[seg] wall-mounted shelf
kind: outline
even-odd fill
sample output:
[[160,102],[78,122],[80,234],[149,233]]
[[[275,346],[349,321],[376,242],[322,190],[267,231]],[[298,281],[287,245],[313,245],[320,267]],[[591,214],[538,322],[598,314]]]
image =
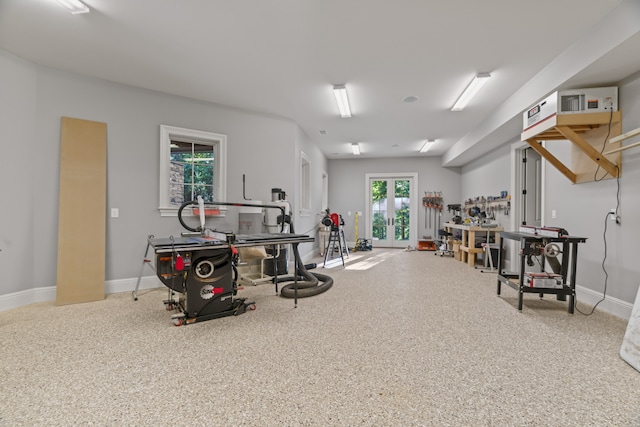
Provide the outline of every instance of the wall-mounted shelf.
[[[573,183],[591,182],[596,179],[596,170],[601,169],[597,180],[617,178],[621,173],[621,156],[619,152],[611,150],[607,153],[601,153],[605,141],[621,134],[621,111],[612,112],[576,114],[555,114],[522,132],[521,140],[527,142],[530,146],[564,175]],[[568,140],[572,142],[573,147],[571,159],[572,163],[571,168],[567,166],[549,151],[551,144],[543,146],[540,141]],[[608,145],[615,149],[620,148],[622,142],[618,142]]]
[[[627,139],[640,134],[640,127],[626,133],[610,139],[610,143],[615,143],[620,142]],[[626,146],[622,146],[606,152],[602,154],[610,154],[636,147],[640,146],[640,142],[636,142]]]

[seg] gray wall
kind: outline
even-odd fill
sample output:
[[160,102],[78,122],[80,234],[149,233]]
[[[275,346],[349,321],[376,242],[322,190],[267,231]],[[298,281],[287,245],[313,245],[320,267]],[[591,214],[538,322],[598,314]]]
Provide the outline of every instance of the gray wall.
[[[3,144],[1,167],[3,208],[0,212],[0,269],[5,272],[0,290],[0,296],[29,289],[56,286],[60,117],[65,116],[106,122],[108,138],[107,206],[120,208],[120,218],[107,218],[106,280],[134,278],[138,276],[148,234],[159,236],[176,235],[183,231],[176,218],[161,217],[158,210],[159,126],[164,124],[225,134],[228,138],[227,201],[242,201],[242,175],[246,173],[247,197],[269,202],[272,187],[283,187],[294,207],[294,221],[298,221],[297,199],[299,187],[299,147],[304,147],[315,168],[326,168],[326,160],[294,122],[280,118],[250,113],[188,99],[140,89],[41,67],[0,51],[0,80],[1,84],[0,128]],[[227,217],[212,224],[222,230],[237,230],[237,212],[232,207]],[[320,187],[321,175],[316,173],[312,175],[314,189]],[[303,244],[300,249],[302,254],[311,252],[314,244]],[[320,207],[320,194],[314,194],[316,207]],[[300,226],[305,229],[309,221],[305,219]]]
[[[546,224],[553,226],[564,226],[572,234],[589,238],[580,248],[578,280],[580,285],[600,293],[604,292],[605,274],[601,267],[605,254],[605,244],[603,237],[607,212],[617,204],[617,183],[615,179],[573,185],[553,167],[547,167],[545,189],[546,197],[545,212]],[[637,218],[640,211],[640,193],[637,188],[640,181],[640,148],[633,148],[622,153],[622,174],[620,180],[620,207],[621,225],[617,225],[613,222],[606,222],[606,268],[609,274],[607,295],[630,303],[634,301],[640,281],[640,264],[638,260],[637,240],[640,235],[640,223]],[[640,127],[640,79],[619,86],[620,106],[622,113],[622,133]],[[564,153],[558,149],[558,158],[568,159],[569,143],[564,143]],[[557,210],[557,219],[551,219],[551,210]],[[625,141],[627,145],[638,138]]]
[[509,191],[510,175],[511,166],[510,157],[510,148],[507,144],[462,167],[461,186],[462,184],[462,199],[474,198],[478,196],[498,196],[504,190]]
[[34,256],[38,251],[36,236],[37,231],[34,226],[34,205],[42,192],[33,184],[36,180],[35,174],[27,171],[31,169],[37,170],[41,163],[34,146],[36,139],[36,95],[37,73],[32,65],[12,56],[4,56],[0,50],[0,119],[0,143],[2,147],[0,158],[1,205],[0,212],[0,268],[3,273],[3,278],[0,282],[0,295],[30,288],[34,282]]
[[[55,286],[56,272],[60,117],[65,116],[106,122],[108,135],[108,207],[120,208],[120,218],[107,220],[107,280],[137,278],[148,233],[163,236],[182,232],[176,218],[161,218],[158,211],[159,125],[164,124],[221,133],[228,135],[228,201],[242,201],[242,174],[246,175],[247,197],[268,201],[273,187],[284,188],[292,203],[297,232],[314,232],[321,208],[322,172],[327,171],[329,179],[329,208],[345,215],[347,240],[354,241],[354,217],[345,214],[365,210],[365,173],[417,172],[420,198],[426,191],[443,190],[445,204],[458,203],[469,197],[494,194],[512,187],[513,168],[509,144],[461,168],[442,168],[440,158],[416,157],[397,159],[348,159],[328,161],[295,123],[280,118],[250,113],[216,105],[126,86],[41,67],[0,50],[0,132],[3,148],[0,164],[3,207],[0,211],[0,268],[3,272],[0,296]],[[616,205],[616,180],[573,185],[552,167],[547,167],[544,179],[546,197],[544,204],[545,225],[566,227],[572,234],[587,237],[588,242],[580,247],[578,285],[596,295],[604,290],[604,275],[600,266],[604,257],[604,219],[608,210]],[[629,304],[633,302],[638,288],[640,265],[637,261],[636,239],[640,233],[640,195],[636,189],[640,178],[640,148],[623,152],[623,172],[620,181],[620,205],[621,225],[607,224],[607,267],[609,274],[607,294],[610,298]],[[620,105],[623,112],[623,132],[640,127],[640,79],[620,84]],[[298,205],[300,190],[300,151],[304,151],[311,161],[313,203],[311,212],[301,217]],[[221,229],[237,228],[237,213],[232,212],[215,225]],[[419,209],[419,237],[427,233],[424,227],[424,209]],[[303,256],[311,254],[316,243],[301,246]],[[559,144],[559,157],[568,155],[568,149]],[[361,222],[359,237],[365,237],[366,232]],[[558,211],[557,219],[551,219],[551,209]],[[451,216],[445,210],[444,221]]]
[[[617,182],[613,179],[574,185],[552,166],[547,164],[544,169],[543,182],[545,196],[543,202],[543,225],[566,228],[572,235],[588,238],[587,242],[579,246],[577,281],[579,288],[577,298],[594,304],[604,293],[605,274],[602,269],[602,263],[605,256],[605,244],[603,237],[607,212],[616,206]],[[637,239],[640,234],[640,223],[637,219],[640,208],[640,194],[637,189],[640,181],[640,147],[622,152],[622,175],[620,181],[620,204],[621,226],[607,221],[606,242],[606,267],[609,277],[606,290],[607,300],[600,307],[623,316],[630,314],[619,310],[616,305],[628,308],[632,305],[637,293],[640,280],[640,264],[637,260]],[[514,136],[515,142],[486,155],[462,168],[462,193],[465,198],[485,194],[492,194],[504,187],[513,189],[512,181],[515,162],[510,153],[511,146],[520,145],[519,136]],[[640,78],[619,84],[620,107],[622,111],[622,133],[640,127]],[[548,149],[567,165],[571,165],[571,142],[554,141],[552,145],[547,144]],[[517,223],[511,217],[502,224],[507,229],[515,229]],[[551,210],[556,210],[557,218],[551,219]],[[630,139],[625,144],[634,142],[638,139]]]
[[[309,140],[308,136],[298,127],[297,138],[297,150],[293,153],[298,170],[299,170],[301,162],[300,157],[302,151],[309,158],[311,170],[311,182],[310,188],[312,197],[311,200],[311,212],[300,213],[295,224],[295,232],[301,234],[315,234],[318,229],[318,225],[323,216],[322,210],[322,175],[327,172],[328,166],[327,160],[320,150],[319,147]],[[300,200],[300,190],[301,180],[297,178],[296,185],[296,200]],[[316,241],[315,247],[319,246]],[[305,253],[310,254],[310,252]]]
[[[345,221],[345,234],[347,241],[353,242],[355,237],[355,212],[365,212],[366,207],[365,194],[365,174],[370,173],[402,173],[413,172],[418,173],[418,193],[420,200],[417,237],[421,239],[424,234],[430,235],[434,233],[425,229],[425,212],[421,201],[425,191],[443,191],[444,205],[457,203],[461,200],[460,185],[460,168],[443,168],[439,157],[416,156],[407,158],[375,159],[329,159],[329,207],[331,211],[342,214]],[[364,217],[359,219],[359,238],[372,238],[365,229]],[[447,221],[452,216],[444,209],[442,221]],[[353,212],[351,218],[347,215],[349,211]]]
[[[511,151],[509,145],[505,145],[462,167],[461,185],[463,209],[465,200],[472,199],[484,196],[499,196],[502,191],[506,191],[510,194]],[[496,213],[495,217],[495,221],[506,230],[510,229],[510,218],[513,214],[513,209],[508,215],[501,213]]]

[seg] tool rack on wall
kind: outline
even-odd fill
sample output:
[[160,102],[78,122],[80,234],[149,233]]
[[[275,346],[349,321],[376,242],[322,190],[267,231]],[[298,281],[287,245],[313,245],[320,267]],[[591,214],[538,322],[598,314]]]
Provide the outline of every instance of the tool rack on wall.
[[481,196],[474,198],[467,199],[464,204],[464,211],[467,216],[475,216],[470,214],[470,211],[476,209],[480,212],[485,212],[488,218],[495,218],[495,213],[500,213],[508,216],[510,212],[511,206],[510,196],[504,193],[500,196]]
[[443,196],[441,191],[425,191],[422,201],[423,206],[425,210],[425,222],[424,226],[426,231],[433,233],[418,240],[418,250],[436,251],[436,245],[435,240],[437,240],[438,232],[440,225],[442,212],[444,205]]

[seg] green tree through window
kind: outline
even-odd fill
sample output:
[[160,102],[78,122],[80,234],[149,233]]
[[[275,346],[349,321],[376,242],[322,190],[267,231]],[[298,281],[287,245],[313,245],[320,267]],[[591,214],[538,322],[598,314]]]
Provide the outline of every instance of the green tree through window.
[[394,196],[395,198],[394,202],[395,210],[395,240],[409,240],[409,223],[410,187],[410,180],[395,180],[395,192]]
[[387,238],[387,222],[386,218],[387,200],[387,180],[380,180],[378,181],[373,181],[371,185],[372,197],[372,216],[373,220],[372,225],[372,229],[373,239],[384,240]]
[[206,201],[212,202],[214,199],[214,149],[211,145],[207,145],[188,142],[171,141],[171,153],[170,160],[171,164],[170,185],[170,200],[172,204],[181,204],[186,201],[195,200],[199,194]]

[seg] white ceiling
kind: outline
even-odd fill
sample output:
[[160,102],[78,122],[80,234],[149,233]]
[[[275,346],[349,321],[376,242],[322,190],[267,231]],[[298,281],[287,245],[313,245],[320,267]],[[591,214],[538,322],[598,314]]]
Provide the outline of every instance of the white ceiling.
[[[443,156],[444,166],[459,166],[519,135],[520,115],[526,107],[556,89],[614,84],[640,69],[640,12],[637,0],[339,0],[86,0],[90,14],[71,15],[53,0],[0,0],[0,48],[37,64],[140,87],[290,119],[297,123],[329,158],[351,158],[349,143],[360,142],[363,158],[416,156],[425,139],[438,140],[428,155]],[[450,107],[475,73],[489,72],[493,76],[464,112],[450,112]],[[354,117],[340,119],[331,90],[333,84],[347,84]],[[405,96],[418,96],[417,103],[402,102]]]

